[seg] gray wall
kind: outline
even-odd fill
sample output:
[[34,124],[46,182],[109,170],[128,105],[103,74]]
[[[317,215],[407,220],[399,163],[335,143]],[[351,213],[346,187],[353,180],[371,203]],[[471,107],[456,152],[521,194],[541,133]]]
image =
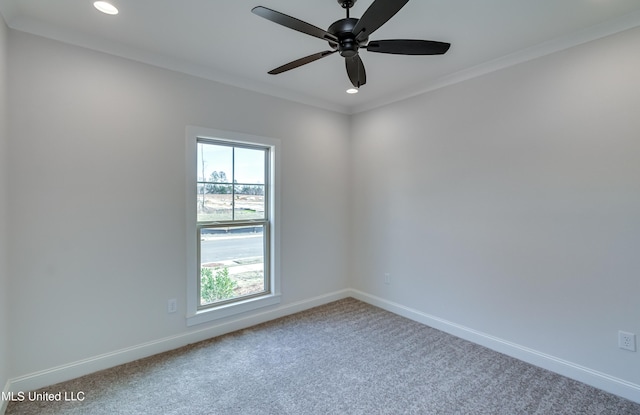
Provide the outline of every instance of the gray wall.
[[[12,275],[13,320],[11,341],[14,376],[19,376],[203,328],[203,324],[187,330],[184,317],[186,295],[185,206],[185,126],[190,125],[281,138],[281,267],[282,307],[347,288],[347,161],[349,121],[346,116],[231,87],[14,31],[10,35],[10,164],[10,268]],[[167,315],[167,298],[178,298],[180,313]]]
[[[630,382],[640,386],[640,354],[617,349],[617,330],[640,333],[640,252],[640,93],[640,54],[636,53],[640,38],[640,29],[634,29],[352,117],[353,161],[353,256],[351,285],[360,291],[457,325]],[[384,284],[384,273],[391,273],[390,285]]]
[[9,354],[8,349],[9,327],[9,308],[8,304],[9,296],[9,281],[8,277],[7,252],[7,177],[8,173],[7,164],[8,121],[7,112],[7,44],[8,30],[2,17],[0,15],[0,391],[4,390],[9,378]]

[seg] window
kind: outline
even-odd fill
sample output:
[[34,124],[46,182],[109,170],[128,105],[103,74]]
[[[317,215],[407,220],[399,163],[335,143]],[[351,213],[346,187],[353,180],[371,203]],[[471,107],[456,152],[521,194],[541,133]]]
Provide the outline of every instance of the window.
[[279,299],[277,201],[277,140],[193,127],[188,127],[187,132],[187,178],[188,182],[187,203],[188,237],[187,249],[189,254],[187,317],[189,325],[195,324],[278,303]]

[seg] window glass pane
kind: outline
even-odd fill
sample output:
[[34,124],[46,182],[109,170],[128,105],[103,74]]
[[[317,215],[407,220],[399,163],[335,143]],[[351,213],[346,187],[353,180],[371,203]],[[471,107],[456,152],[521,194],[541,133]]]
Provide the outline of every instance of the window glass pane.
[[237,226],[209,228],[200,229],[200,253],[201,257],[200,270],[201,280],[199,301],[201,306],[251,295],[268,292],[268,284],[265,278],[265,267],[264,254],[265,234],[263,224],[254,226]]
[[235,183],[244,184],[265,184],[265,150],[257,149],[237,148],[235,149],[234,174]]
[[265,219],[265,185],[236,185],[236,190],[234,208],[235,220],[259,219]]
[[233,205],[232,192],[232,185],[226,185],[207,183],[201,184],[197,187],[199,191],[197,205],[197,222],[210,221],[232,220]]
[[218,145],[199,142],[198,145],[197,164],[196,168],[197,172],[198,181],[222,183],[232,183],[233,151],[232,147]]

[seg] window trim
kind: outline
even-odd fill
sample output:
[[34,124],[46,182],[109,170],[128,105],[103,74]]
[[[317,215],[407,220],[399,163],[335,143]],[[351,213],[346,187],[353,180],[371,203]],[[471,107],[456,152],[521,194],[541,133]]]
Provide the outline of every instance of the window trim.
[[[280,287],[280,228],[279,224],[280,190],[280,167],[279,163],[280,143],[279,139],[272,138],[194,126],[187,126],[186,131],[186,214],[187,296],[186,300],[187,308],[186,317],[188,326],[199,324],[227,317],[280,303],[281,294]],[[269,292],[259,296],[254,296],[204,309],[199,309],[198,292],[199,279],[198,272],[198,247],[197,208],[196,204],[197,196],[197,142],[199,138],[213,140],[225,143],[243,145],[269,147],[270,167],[268,182],[265,191],[270,197],[266,202],[267,223],[269,228],[268,243],[270,247],[270,256],[264,260],[268,263],[270,278]]]

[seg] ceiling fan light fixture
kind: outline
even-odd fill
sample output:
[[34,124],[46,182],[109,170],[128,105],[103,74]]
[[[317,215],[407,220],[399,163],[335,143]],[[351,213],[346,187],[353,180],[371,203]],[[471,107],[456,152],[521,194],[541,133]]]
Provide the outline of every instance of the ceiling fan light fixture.
[[96,9],[106,14],[113,15],[114,15],[118,14],[118,10],[115,6],[108,2],[104,1],[95,1],[93,4]]
[[359,90],[356,88],[350,88],[346,90],[346,93],[349,94],[357,94]]
[[360,19],[350,17],[349,10],[354,4],[356,0],[338,0],[339,4],[346,9],[346,17],[333,23],[325,30],[306,22],[271,9],[261,6],[254,7],[251,12],[261,17],[288,28],[326,41],[331,49],[301,58],[267,72],[272,75],[279,74],[313,62],[337,52],[344,58],[347,74],[354,88],[346,92],[352,94],[357,93],[358,89],[366,84],[366,73],[364,65],[359,55],[359,50],[365,50],[369,52],[404,55],[440,55],[446,53],[450,46],[449,43],[433,41],[409,39],[397,39],[373,41],[369,42],[369,36],[395,15],[410,0],[375,0],[364,13]]

